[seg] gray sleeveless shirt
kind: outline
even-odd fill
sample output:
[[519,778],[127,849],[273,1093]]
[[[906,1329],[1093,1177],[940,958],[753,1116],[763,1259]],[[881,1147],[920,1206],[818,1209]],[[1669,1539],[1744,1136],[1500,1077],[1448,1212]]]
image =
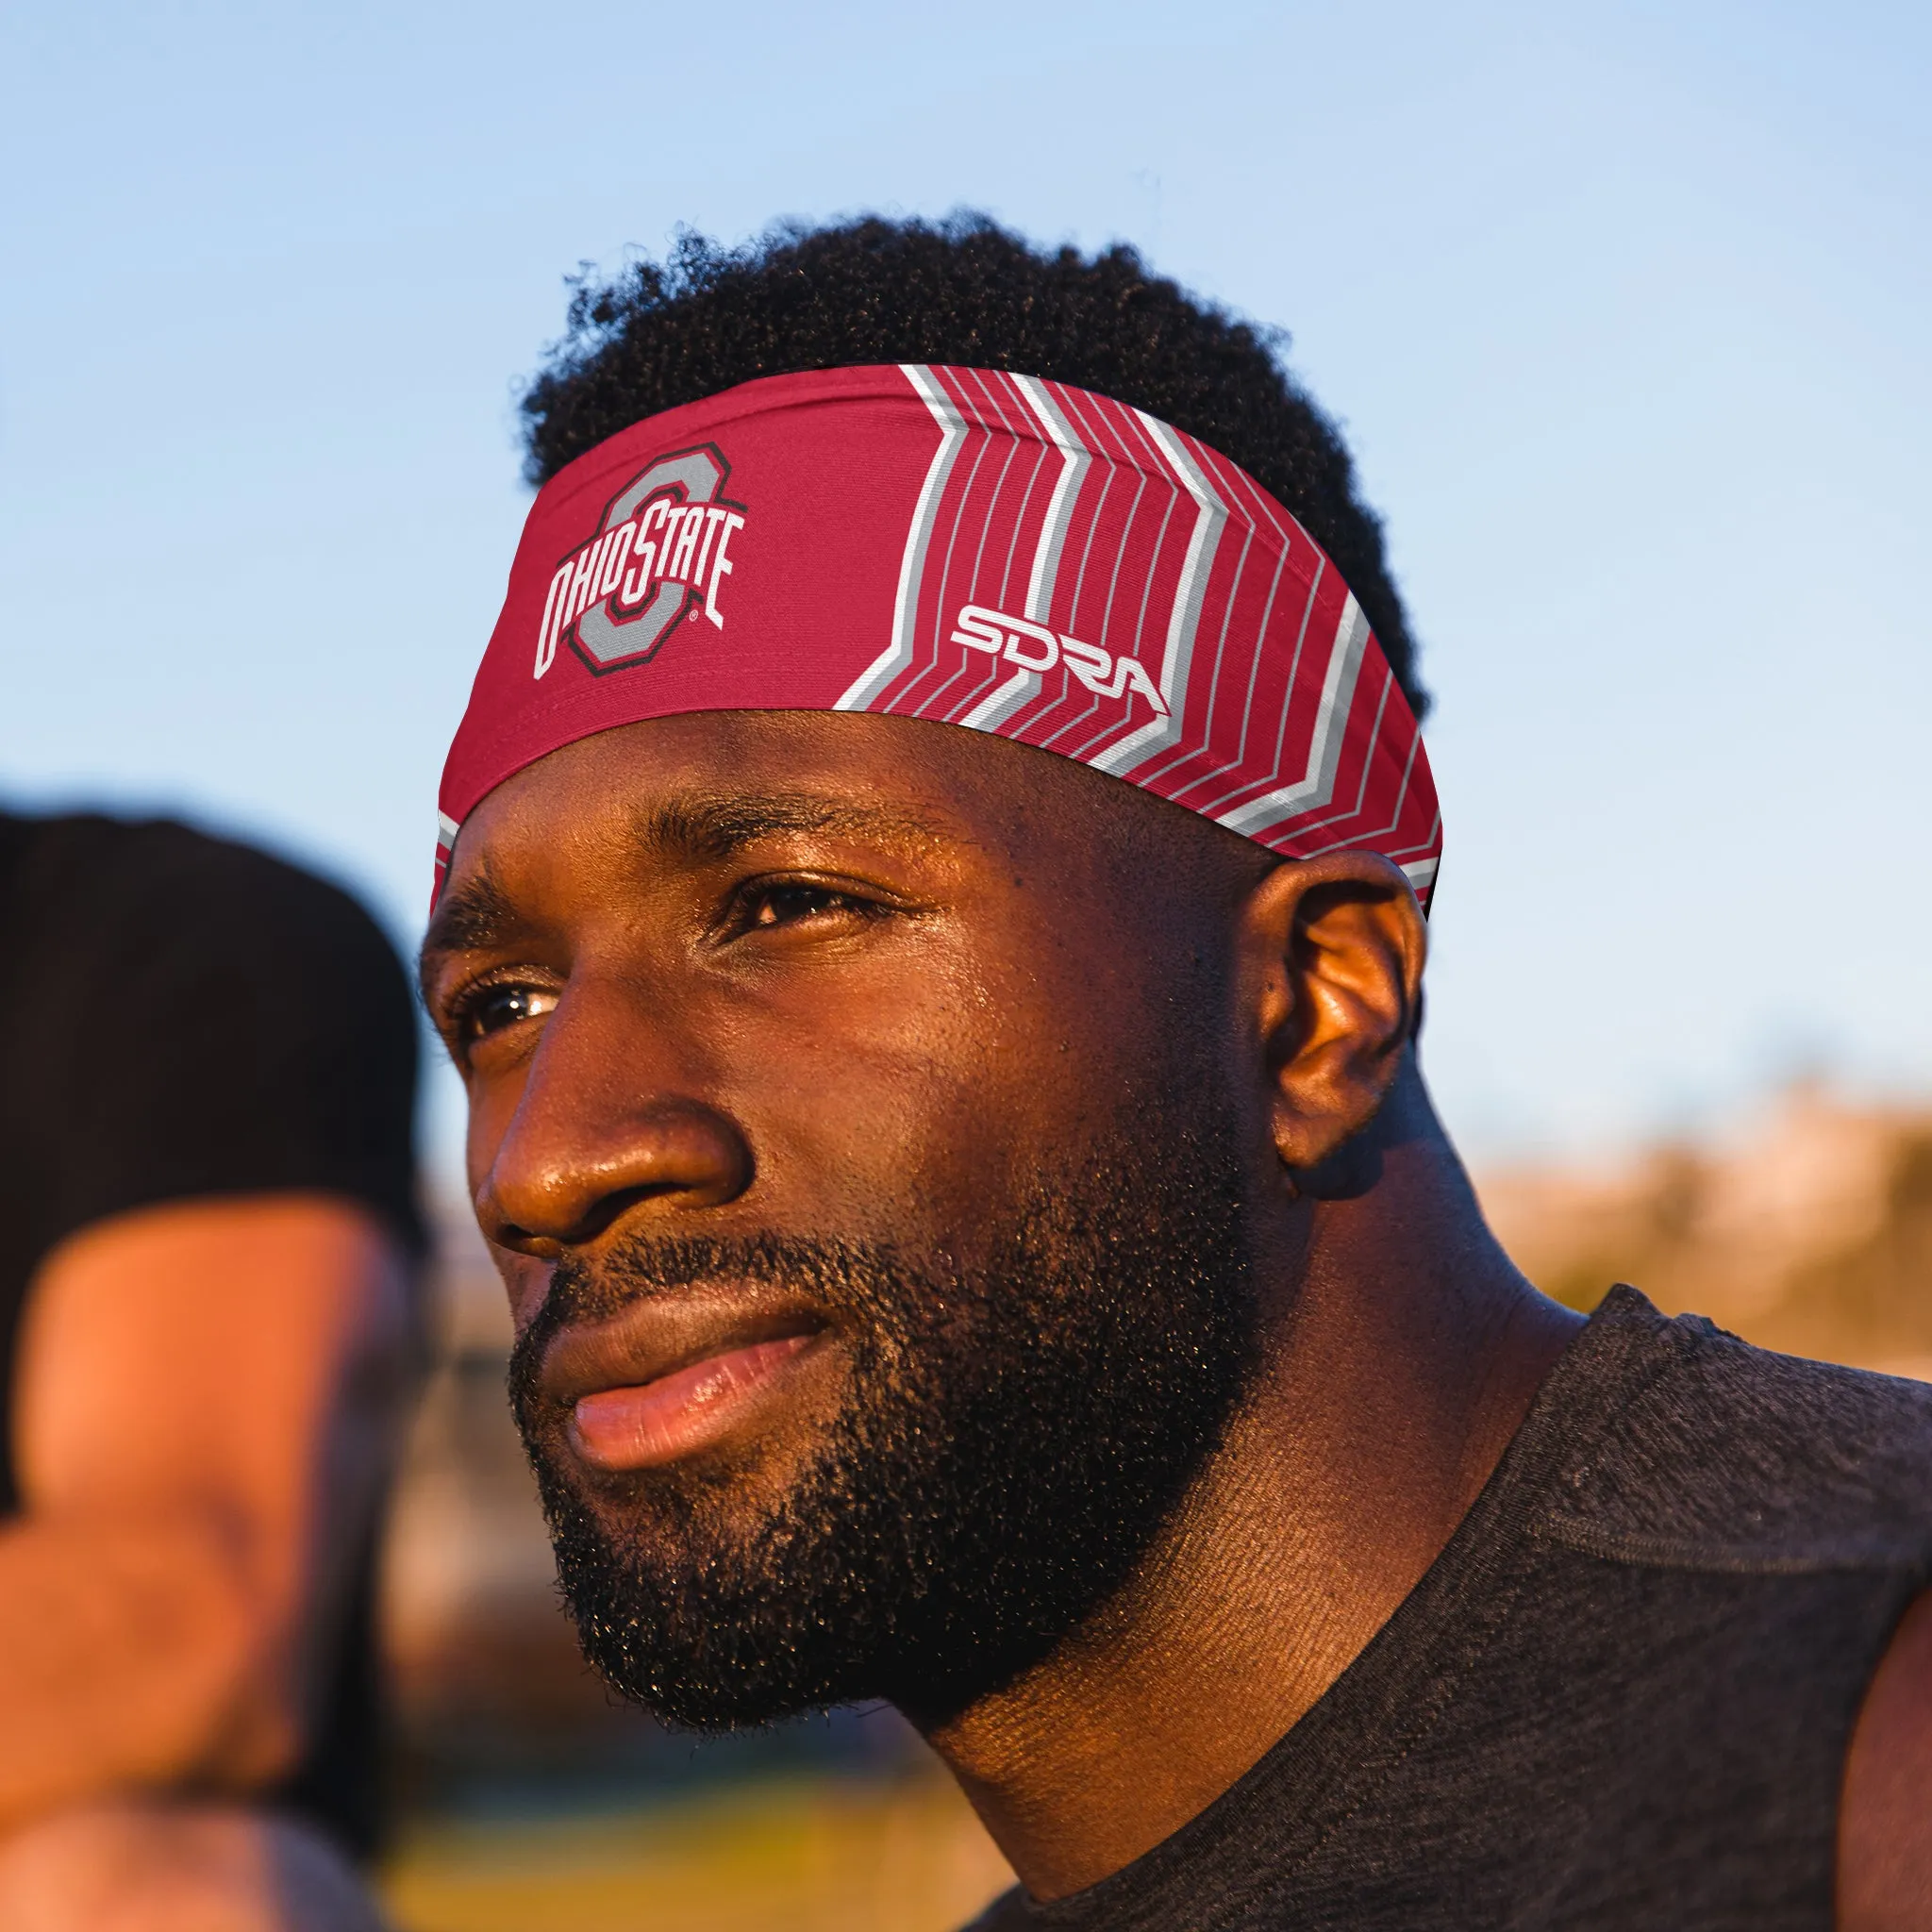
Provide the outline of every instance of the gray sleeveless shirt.
[[1828,1932],[1833,1917],[1835,1836],[1843,1757],[1862,1695],[1902,1611],[1932,1574],[1932,1388],[1767,1354],[1690,1317],[1669,1322],[1629,1288],[1615,1290],[1559,1360],[1502,1461],[1444,1552],[1358,1659],[1249,1774],[1167,1840],[1098,1885],[1045,1907],[1008,1892],[978,1923],[978,1932],[1286,1932],[1587,1927],[1591,1932]]

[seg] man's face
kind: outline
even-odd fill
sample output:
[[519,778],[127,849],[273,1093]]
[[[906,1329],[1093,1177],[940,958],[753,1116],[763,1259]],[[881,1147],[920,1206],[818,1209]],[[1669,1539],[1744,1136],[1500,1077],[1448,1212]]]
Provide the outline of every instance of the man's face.
[[1124,1581],[1222,1432],[1254,1355],[1241,1202],[1255,1183],[1225,945],[1236,903],[1265,863],[1230,841],[1205,843],[1178,813],[1058,759],[941,726],[874,718],[730,713],[663,720],[604,733],[558,752],[497,789],[466,824],[424,959],[430,1007],[468,1081],[470,1179],[519,1323],[511,1388],[587,1651],[621,1688],[671,1718],[710,1726],[873,1696],[940,1720],[1038,1660]]

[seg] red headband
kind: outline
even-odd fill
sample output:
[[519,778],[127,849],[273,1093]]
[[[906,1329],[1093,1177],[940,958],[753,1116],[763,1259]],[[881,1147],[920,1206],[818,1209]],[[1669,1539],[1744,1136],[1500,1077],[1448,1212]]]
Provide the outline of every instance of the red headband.
[[973,369],[880,365],[763,378],[636,424],[572,463],[542,487],[526,522],[505,600],[441,778],[437,891],[463,819],[495,785],[559,746],[614,726],[666,715],[721,709],[868,711],[947,722],[1051,750],[1133,783],[1289,857],[1369,848],[1400,864],[1426,907],[1441,852],[1440,812],[1417,724],[1355,599],[1321,548],[1253,478],[1193,438],[1121,403],[1058,383]]

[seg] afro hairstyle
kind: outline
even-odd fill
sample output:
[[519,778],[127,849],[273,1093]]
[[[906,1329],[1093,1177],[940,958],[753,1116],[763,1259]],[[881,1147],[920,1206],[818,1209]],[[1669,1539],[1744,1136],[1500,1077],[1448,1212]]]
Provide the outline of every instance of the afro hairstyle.
[[1179,427],[1241,465],[1288,508],[1329,555],[1357,598],[1418,718],[1428,708],[1402,601],[1386,565],[1381,521],[1357,497],[1351,458],[1334,425],[1282,367],[1286,333],[1249,323],[1151,273],[1132,247],[1120,243],[1093,255],[1037,246],[982,215],[963,212],[939,222],[869,216],[825,226],[779,225],[737,249],[684,230],[663,262],[638,258],[606,280],[585,269],[574,279],[567,328],[522,398],[529,480],[535,485],[632,423],[764,375],[892,361],[973,366],[1040,376],[1105,394]]

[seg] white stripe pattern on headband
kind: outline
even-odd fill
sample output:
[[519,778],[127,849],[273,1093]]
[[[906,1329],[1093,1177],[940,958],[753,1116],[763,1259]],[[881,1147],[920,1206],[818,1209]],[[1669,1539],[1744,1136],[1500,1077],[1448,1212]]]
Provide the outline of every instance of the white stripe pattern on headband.
[[1192,652],[1208,578],[1228,511],[1214,487],[1170,426],[1138,409],[1136,416],[1196,504],[1197,512],[1170,617],[1158,682],[1169,714],[1152,719],[1091,759],[1096,769],[1123,775],[1157,753],[1180,741],[1183,731]]
[[[1038,379],[1014,375],[1011,383],[1045,430],[1049,441],[1060,451],[1061,463],[1036,545],[1024,603],[1024,616],[1043,625],[1050,616],[1062,552],[1080,485],[1093,458]],[[957,722],[970,728],[992,731],[1040,693],[1041,676],[1035,671],[1021,668]]]
[[967,434],[967,425],[939,383],[924,366],[906,364],[901,369],[943,432],[917,499],[901,562],[897,582],[891,640],[887,647],[836,702],[833,709],[862,710],[912,661],[914,629],[926,554],[945,484]]
[[1274,790],[1217,816],[1217,823],[1247,837],[1272,824],[1319,809],[1330,801],[1357,681],[1370,632],[1368,625],[1352,593],[1347,597],[1336,632],[1321,694],[1307,765],[1302,777],[1293,784]]

